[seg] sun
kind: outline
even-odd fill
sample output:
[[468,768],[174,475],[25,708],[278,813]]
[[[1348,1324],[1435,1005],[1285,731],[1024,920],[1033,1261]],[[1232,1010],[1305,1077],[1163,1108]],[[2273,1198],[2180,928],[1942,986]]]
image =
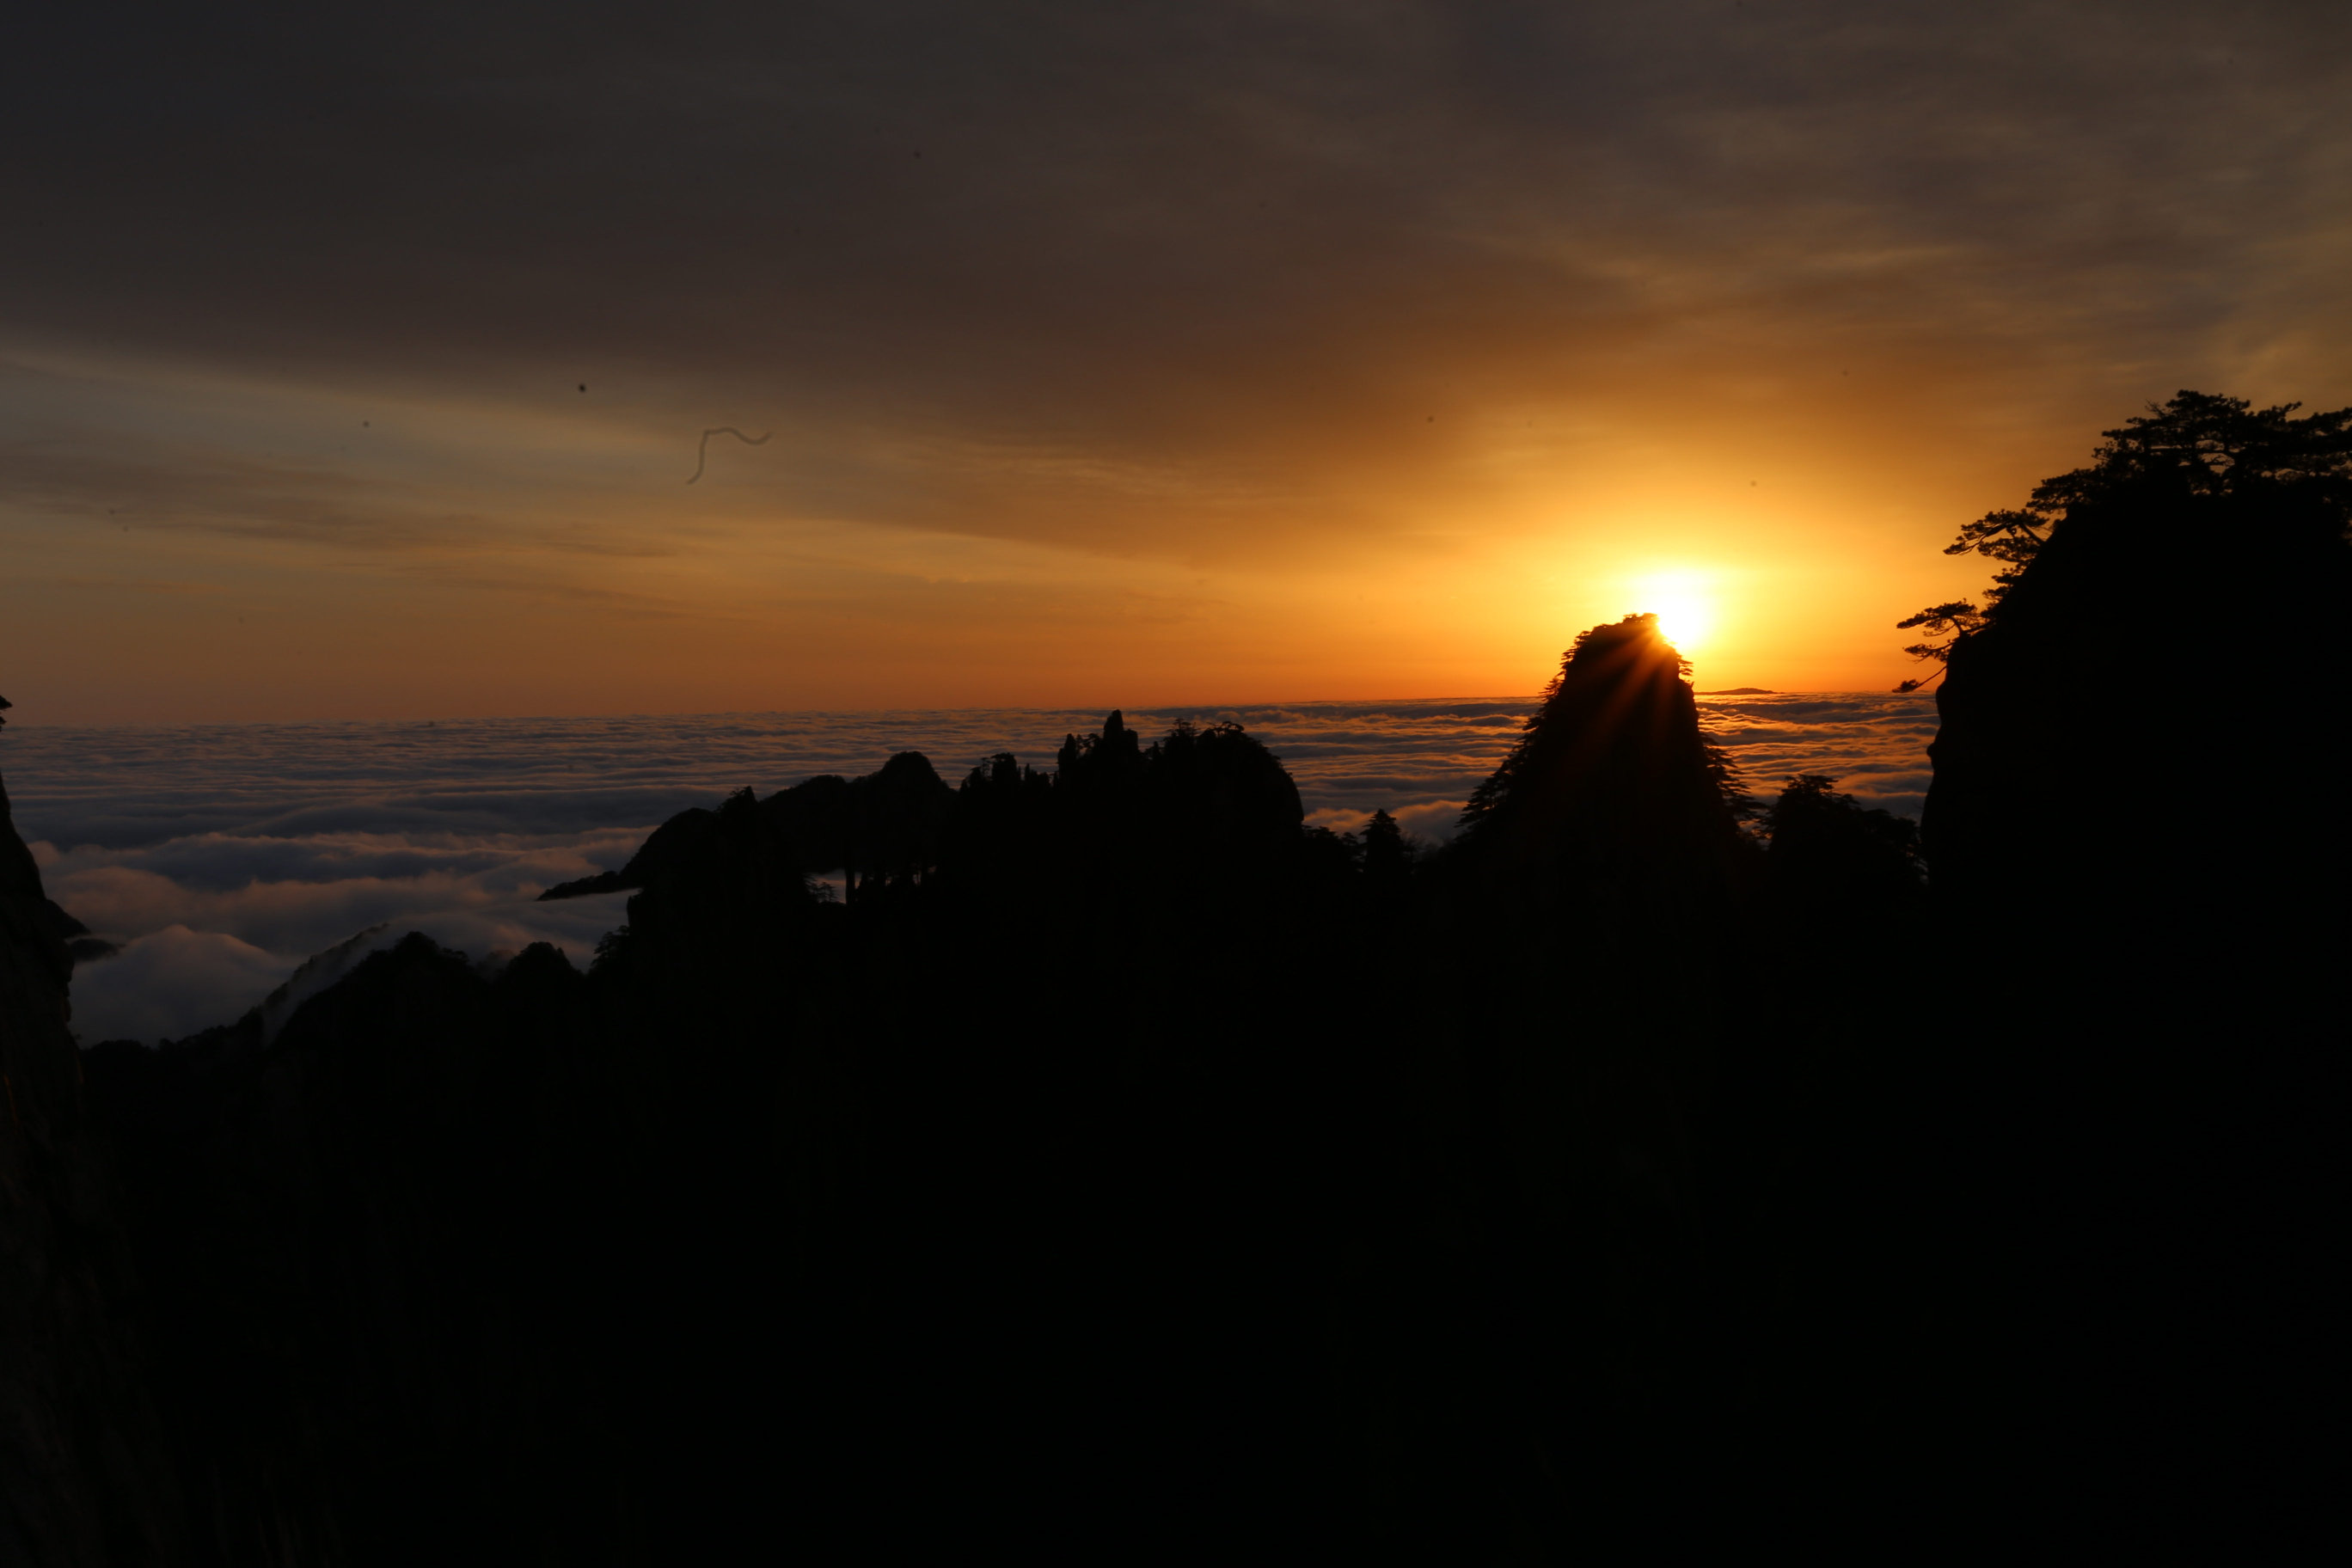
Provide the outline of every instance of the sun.
[[1687,654],[1703,642],[1710,626],[1711,616],[1704,602],[1695,598],[1674,598],[1653,603],[1651,610],[1656,616],[1660,633],[1680,651]]
[[1635,611],[1654,614],[1660,633],[1679,651],[1687,656],[1704,645],[1716,619],[1712,596],[1697,574],[1687,572],[1660,573],[1639,580],[1635,585]]

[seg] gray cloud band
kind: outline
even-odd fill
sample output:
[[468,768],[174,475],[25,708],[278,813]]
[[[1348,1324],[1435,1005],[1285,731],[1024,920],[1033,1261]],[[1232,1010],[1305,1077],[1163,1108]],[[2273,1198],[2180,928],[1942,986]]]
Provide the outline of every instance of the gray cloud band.
[[[1144,5],[1105,10],[933,5],[706,5],[692,26],[601,30],[542,5],[404,8],[398,28],[355,12],[288,29],[258,12],[65,14],[0,62],[10,244],[0,252],[0,330],[364,387],[448,386],[583,418],[572,371],[594,365],[595,406],[652,436],[719,395],[791,412],[793,498],[824,512],[1013,536],[1199,552],[1261,536],[1270,509],[1298,531],[1360,538],[1370,510],[1339,494],[1345,475],[1441,470],[1458,411],[1712,395],[1689,344],[1774,378],[1816,363],[1935,365],[1937,387],[1898,394],[1980,419],[1984,402],[2076,398],[2080,425],[2113,418],[2115,364],[2170,367],[2126,400],[2299,350],[2345,310],[2335,185],[2352,132],[2352,9],[2299,4],[1889,6],[1861,0],[1749,6],[1669,0],[1650,6]],[[205,468],[219,527],[269,503],[313,528],[328,477],[278,482],[230,464]],[[64,477],[100,503],[104,474]]]

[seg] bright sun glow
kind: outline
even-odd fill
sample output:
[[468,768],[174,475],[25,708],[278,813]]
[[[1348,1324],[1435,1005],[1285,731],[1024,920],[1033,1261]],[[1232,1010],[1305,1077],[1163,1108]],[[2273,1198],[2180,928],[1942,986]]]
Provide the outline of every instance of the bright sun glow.
[[1704,582],[1696,574],[1686,572],[1655,574],[1636,582],[1633,609],[1656,615],[1661,633],[1681,652],[1688,656],[1703,644],[1716,619],[1712,597]]

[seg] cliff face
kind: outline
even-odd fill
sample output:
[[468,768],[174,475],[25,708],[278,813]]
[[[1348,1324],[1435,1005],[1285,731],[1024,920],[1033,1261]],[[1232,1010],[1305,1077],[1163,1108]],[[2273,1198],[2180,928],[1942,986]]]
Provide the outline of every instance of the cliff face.
[[37,867],[14,826],[0,786],[0,1088],[5,1089],[0,1125],[0,1561],[30,1565],[173,1562],[177,1510],[161,1434],[143,1389],[130,1317],[136,1286],[113,1215],[105,1159],[85,1115],[80,1065],[68,1028],[69,937],[79,929],[44,893]]
[[2032,1415],[2050,1450],[2091,1457],[2063,1472],[2115,1520],[2202,1505],[2268,1517],[2252,1496],[2294,1489],[2314,1461],[2282,1433],[2304,1416],[2320,1335],[2320,1262],[2337,1247],[2322,1194],[2337,1173],[2348,847],[2333,803],[2350,764],[2352,563],[2339,516],[2283,487],[2201,494],[2149,481],[2071,511],[1987,626],[1953,648],[1923,826],[1939,907],[1937,956],[1954,1040],[1948,1089],[1973,1220],[1973,1313],[1986,1325],[1984,1398]]
[[[158,1301],[155,1377],[184,1487],[205,1502],[191,1532],[191,1561],[229,1565],[593,1559],[574,1534],[603,1534],[609,1560],[626,1526],[593,1498],[552,1503],[541,1455],[576,1456],[571,1435],[621,1425],[593,1396],[610,1383],[587,1360],[549,1372],[552,1347],[574,1343],[566,1323],[589,1323],[614,1341],[626,1333],[539,1223],[551,1183],[582,1182],[572,1217],[614,1217],[595,1172],[630,1163],[612,1124],[596,1124],[602,1160],[583,1159],[548,1128],[550,1037],[580,1055],[587,1030],[572,1002],[581,978],[551,949],[531,948],[491,982],[465,959],[414,934],[302,1003],[266,1044],[261,1014],[157,1050],[115,1042],[89,1052],[89,1076],[140,1197],[138,1256]],[[585,1391],[565,1422],[542,1422],[541,1404],[574,1381]]]
[[[1985,628],[1958,644],[1938,701],[1942,721],[1922,826],[1940,897],[1959,920],[2021,942],[2010,962],[2067,993],[2094,967],[2135,988],[2151,1017],[2173,1016],[2183,1004],[2233,1015],[2306,1005],[2312,977],[2298,969],[2342,933],[2347,842],[2326,806],[2352,761],[2352,664],[2343,634],[2352,611],[2352,554],[2335,519],[2288,492],[2200,496],[2151,483],[2068,516]],[[2250,962],[2273,978],[2266,987],[2226,970]]]

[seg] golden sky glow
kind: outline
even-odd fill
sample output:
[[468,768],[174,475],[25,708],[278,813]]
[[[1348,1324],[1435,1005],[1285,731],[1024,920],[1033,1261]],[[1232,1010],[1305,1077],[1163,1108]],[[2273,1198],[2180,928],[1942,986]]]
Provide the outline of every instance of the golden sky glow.
[[[1056,703],[1138,704],[1532,691],[1579,629],[1638,609],[1658,612],[1706,686],[1884,689],[1908,672],[1895,619],[1983,582],[1982,564],[1939,555],[1955,527],[2084,459],[2098,429],[2181,386],[2327,405],[2347,402],[2346,23],[2308,7],[1924,11],[1724,3],[1470,19],[1438,5],[1345,15],[1240,7],[1217,28],[1143,8],[1045,44],[962,12],[826,12],[791,37],[748,12],[649,42],[482,33],[446,50],[361,31],[310,39],[321,59],[186,41],[127,58],[97,34],[9,108],[27,139],[5,195],[24,220],[0,264],[0,680],[29,722]],[[756,449],[721,438],[689,488],[701,429],[776,433]]]

